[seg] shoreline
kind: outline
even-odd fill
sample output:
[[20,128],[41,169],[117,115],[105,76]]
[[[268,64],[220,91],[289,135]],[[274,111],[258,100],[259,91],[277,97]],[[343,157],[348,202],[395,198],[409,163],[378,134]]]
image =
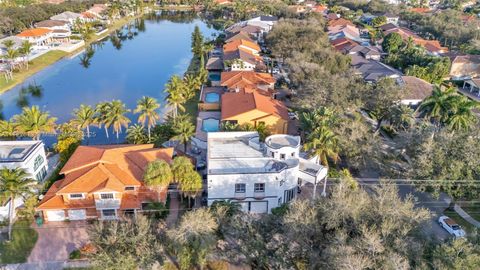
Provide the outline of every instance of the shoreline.
[[[142,14],[134,16],[125,17],[118,20],[108,27],[108,30],[100,35],[96,36],[95,38],[85,42],[83,46],[69,53],[59,50],[51,50],[44,54],[30,61],[32,64],[28,70],[24,70],[19,73],[14,73],[14,76],[12,80],[8,82],[5,82],[3,77],[0,78],[0,83],[4,85],[0,85],[0,95],[1,95],[11,90],[17,86],[23,83],[32,76],[63,59],[80,53],[93,43],[102,40],[113,32],[119,29],[129,22],[140,17],[144,16],[143,12]],[[38,65],[35,65],[35,61],[45,61],[45,63],[40,62]]]

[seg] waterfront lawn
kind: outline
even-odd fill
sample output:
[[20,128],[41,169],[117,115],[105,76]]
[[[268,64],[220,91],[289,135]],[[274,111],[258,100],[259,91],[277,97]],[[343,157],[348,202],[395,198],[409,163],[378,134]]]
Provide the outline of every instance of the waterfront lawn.
[[0,76],[0,93],[4,92],[7,90],[24,81],[25,79],[57,61],[67,55],[67,53],[62,51],[56,50],[52,50],[30,61],[29,68],[28,70],[23,69],[13,74],[13,80],[6,81],[4,75]]
[[200,95],[200,91],[197,91],[195,97],[186,102],[185,105],[186,112],[185,113],[189,115],[194,125],[196,125],[196,121],[198,113],[198,104]]
[[0,264],[25,263],[38,238],[38,234],[34,229],[29,226],[31,222],[26,220],[24,220],[15,222],[13,229],[13,240],[10,242],[0,241]]

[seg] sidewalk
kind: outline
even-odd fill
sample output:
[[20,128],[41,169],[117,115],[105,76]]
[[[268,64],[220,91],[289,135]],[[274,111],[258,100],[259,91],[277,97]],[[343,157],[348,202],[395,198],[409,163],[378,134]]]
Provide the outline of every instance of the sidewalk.
[[460,205],[455,204],[454,207],[454,211],[459,215],[465,220],[472,225],[478,228],[480,228],[480,222],[476,220],[472,217],[459,206]]
[[178,192],[171,192],[170,194],[170,198],[169,213],[166,220],[166,223],[168,227],[171,227],[175,225],[178,219],[179,211],[179,203],[180,205],[178,198],[179,195]]

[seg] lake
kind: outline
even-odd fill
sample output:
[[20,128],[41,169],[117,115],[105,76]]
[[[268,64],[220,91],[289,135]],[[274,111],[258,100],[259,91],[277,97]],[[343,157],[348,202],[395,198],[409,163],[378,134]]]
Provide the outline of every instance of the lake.
[[[63,59],[39,72],[20,85],[1,95],[0,99],[4,106],[3,113],[5,119],[9,119],[12,115],[20,113],[22,106],[38,105],[41,109],[49,111],[51,115],[58,118],[57,123],[65,122],[72,118],[72,110],[82,104],[86,104],[94,106],[99,102],[118,99],[125,103],[128,108],[134,110],[137,100],[143,96],[150,96],[155,98],[162,104],[161,108],[163,115],[166,109],[164,99],[166,95],[163,91],[165,85],[170,77],[175,74],[182,75],[186,70],[192,57],[191,48],[191,34],[197,24],[200,28],[205,38],[211,38],[217,31],[201,20],[190,16],[174,15],[166,14],[149,15],[142,19],[134,20],[109,37],[92,45],[90,49],[70,58]],[[102,131],[92,127],[91,131],[95,133],[94,137],[89,139],[89,143],[95,144],[104,143],[117,143],[123,141],[124,135],[118,142],[112,132],[109,140]],[[31,84],[40,85],[43,89],[40,96],[27,93],[21,89]],[[53,136],[42,136],[46,144],[50,145],[56,141]],[[128,114],[133,124],[138,119],[134,114]]]

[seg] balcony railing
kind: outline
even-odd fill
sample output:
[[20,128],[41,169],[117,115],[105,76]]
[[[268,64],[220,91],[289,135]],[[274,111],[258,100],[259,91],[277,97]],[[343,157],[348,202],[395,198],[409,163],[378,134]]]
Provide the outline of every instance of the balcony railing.
[[97,199],[96,201],[95,199],[96,208],[100,209],[104,209],[119,208],[121,203],[121,200],[119,199]]

